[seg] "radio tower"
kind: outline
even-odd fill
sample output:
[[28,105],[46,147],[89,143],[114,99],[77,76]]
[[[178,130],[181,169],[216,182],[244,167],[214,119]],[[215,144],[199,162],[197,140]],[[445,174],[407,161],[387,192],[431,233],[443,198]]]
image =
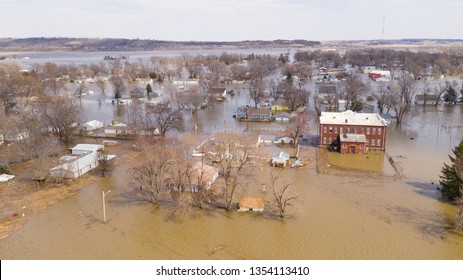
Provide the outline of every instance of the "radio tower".
[[384,32],[385,20],[385,16],[383,16],[382,32],[382,34],[381,44],[384,44]]

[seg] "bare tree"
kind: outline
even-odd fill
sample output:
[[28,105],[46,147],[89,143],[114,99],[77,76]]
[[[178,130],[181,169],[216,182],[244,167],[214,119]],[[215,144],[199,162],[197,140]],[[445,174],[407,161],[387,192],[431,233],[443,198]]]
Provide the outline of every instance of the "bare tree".
[[310,93],[309,91],[302,89],[298,89],[288,84],[282,84],[281,87],[284,92],[284,97],[290,110],[294,110],[307,104],[309,99]]
[[102,78],[97,78],[96,83],[97,87],[100,89],[102,94],[105,94],[106,87],[106,83],[104,79]]
[[391,85],[380,82],[377,85],[376,91],[372,93],[372,96],[377,100],[377,104],[379,111],[380,114],[383,114],[385,108],[389,105],[388,103],[391,99],[387,97],[392,93],[390,93]]
[[258,79],[254,79],[249,83],[249,87],[248,87],[250,99],[252,99],[253,100],[255,104],[255,108],[257,108],[257,103],[258,105],[263,97],[264,97],[265,83],[263,80]]
[[346,99],[346,108],[350,110],[357,111],[361,109],[362,96],[368,89],[368,85],[363,82],[361,77],[357,71],[348,76],[346,80],[343,84],[344,88],[344,92],[341,94],[341,98]]
[[314,107],[316,112],[318,116],[321,116],[321,112],[323,103],[323,98],[318,95],[314,95],[313,98]]
[[428,97],[432,91],[431,86],[430,88],[430,83],[428,81],[424,81],[423,83],[423,87],[420,90],[420,91],[423,96],[423,106],[426,106]]
[[84,94],[87,89],[86,82],[85,84],[85,79],[84,79],[78,83],[76,88],[74,92],[76,96],[80,99],[81,99],[83,94]]
[[271,181],[272,191],[274,198],[275,205],[278,209],[280,218],[285,218],[286,211],[288,206],[297,206],[297,202],[299,198],[299,195],[292,194],[291,191],[292,184],[283,184],[282,186],[278,186],[277,181],[283,176],[279,175],[275,175],[272,171],[271,176]]
[[435,105],[436,106],[438,105],[440,100],[441,100],[442,96],[447,90],[450,84],[448,81],[439,80],[437,84],[437,86],[434,90],[437,96],[436,99],[437,99]]
[[302,134],[303,133],[307,133],[308,131],[308,118],[307,114],[301,113],[296,116],[296,118],[293,122],[293,123],[288,126],[287,131],[288,135],[292,138],[293,147],[297,147],[298,141]]
[[119,76],[114,76],[111,78],[111,82],[114,90],[114,98],[117,99],[121,98],[124,93],[126,92],[127,88],[125,83],[124,78],[123,78]]
[[35,111],[42,131],[50,132],[58,137],[63,145],[67,146],[71,142],[74,130],[80,115],[79,109],[74,98],[67,96],[54,96],[50,97],[43,97],[36,105],[36,109]]
[[149,195],[151,203],[156,204],[162,191],[163,191],[166,185],[166,179],[168,178],[169,172],[175,162],[173,155],[172,148],[167,145],[163,141],[155,145],[151,145],[147,147],[144,147],[142,155],[133,161],[130,169],[132,178],[139,184],[139,188],[142,193]]
[[242,134],[228,133],[220,133],[217,138],[214,152],[215,156],[214,161],[219,163],[223,176],[224,182],[222,189],[225,202],[225,209],[230,212],[234,195],[236,191],[240,186],[244,187],[245,177],[246,177],[242,169],[251,163],[251,157],[255,152],[255,147],[249,138]]
[[179,110],[173,110],[168,103],[160,103],[162,104],[157,104],[153,106],[150,106],[146,108],[148,114],[152,116],[159,130],[159,133],[164,137],[168,131],[174,129],[180,132],[184,131],[184,122],[182,114]]
[[112,170],[114,163],[114,159],[110,158],[110,156],[106,150],[102,150],[98,152],[98,169],[101,173],[102,178],[103,177],[109,172]]

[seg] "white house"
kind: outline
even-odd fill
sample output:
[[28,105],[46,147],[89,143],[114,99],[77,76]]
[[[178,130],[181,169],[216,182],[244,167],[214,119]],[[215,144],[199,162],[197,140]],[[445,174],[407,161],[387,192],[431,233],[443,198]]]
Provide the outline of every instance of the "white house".
[[272,157],[271,162],[272,166],[279,167],[285,167],[289,160],[290,156],[288,153],[283,152],[279,152],[272,155]]
[[81,154],[74,154],[63,156],[59,159],[59,165],[51,169],[50,170],[50,175],[55,177],[68,178],[77,178],[98,166],[98,154],[95,152],[86,151],[88,152]]
[[101,122],[97,120],[93,120],[85,123],[84,122],[83,129],[89,131],[98,129],[104,127],[104,124]]
[[[50,175],[55,177],[68,178],[77,178],[88,172],[98,166],[98,161],[99,157],[98,152],[104,149],[104,145],[90,144],[79,144],[71,149],[71,154],[63,156],[59,159],[59,165],[51,169],[50,170]],[[106,155],[107,159],[111,159],[115,157],[114,155]]]
[[117,124],[105,127],[104,129],[105,137],[114,138],[130,138],[138,136],[151,136],[160,135],[160,132],[158,128],[153,129],[155,130],[149,130],[139,129],[126,125],[128,124],[121,123],[117,123]]

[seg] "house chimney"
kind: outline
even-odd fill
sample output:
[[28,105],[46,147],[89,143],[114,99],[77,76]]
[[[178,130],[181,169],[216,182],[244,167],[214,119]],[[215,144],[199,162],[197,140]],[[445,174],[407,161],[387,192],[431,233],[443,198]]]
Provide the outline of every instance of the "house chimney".
[[348,119],[345,119],[345,123],[348,123]]

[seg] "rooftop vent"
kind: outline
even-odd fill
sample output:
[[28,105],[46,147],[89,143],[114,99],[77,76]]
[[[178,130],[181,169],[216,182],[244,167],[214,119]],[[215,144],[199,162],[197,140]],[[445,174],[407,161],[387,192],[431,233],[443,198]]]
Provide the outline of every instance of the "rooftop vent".
[[348,123],[348,119],[345,119],[345,123]]

